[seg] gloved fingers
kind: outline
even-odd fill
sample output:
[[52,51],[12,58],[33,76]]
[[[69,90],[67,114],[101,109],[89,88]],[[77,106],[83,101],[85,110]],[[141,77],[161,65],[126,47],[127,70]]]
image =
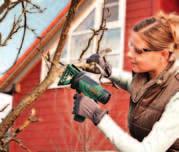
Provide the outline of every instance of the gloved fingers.
[[100,71],[101,75],[107,78],[111,75],[112,72],[111,67],[110,65],[105,63],[106,64],[102,67],[101,65],[97,64],[96,65],[97,67]]
[[74,100],[79,100],[82,95],[78,93],[75,93],[73,97]]
[[76,102],[75,100],[74,104],[72,114],[78,114],[78,110],[79,108],[77,103]]
[[74,94],[73,97],[74,100],[76,100],[77,96],[77,94]]
[[110,64],[106,63],[105,70],[106,74],[107,72],[108,78],[110,76],[112,72],[112,68]]
[[77,114],[76,107],[75,105],[73,108],[72,114]]
[[101,56],[99,59],[99,65],[104,69],[106,65],[106,62],[104,57],[102,58]]
[[101,68],[101,66],[97,64],[98,69],[99,69],[102,76],[107,77],[108,77],[107,73],[105,72],[103,68]]
[[95,53],[96,54],[93,54],[89,57],[88,57],[86,61],[87,63],[91,63],[94,62],[99,63],[99,58],[100,58],[99,54]]
[[104,77],[109,77],[111,74],[111,67],[109,63],[107,61],[105,57],[102,57],[98,54],[94,54],[92,55],[88,58],[87,58],[86,62],[88,63],[92,63],[93,62],[94,63],[95,61],[97,69],[99,70]]

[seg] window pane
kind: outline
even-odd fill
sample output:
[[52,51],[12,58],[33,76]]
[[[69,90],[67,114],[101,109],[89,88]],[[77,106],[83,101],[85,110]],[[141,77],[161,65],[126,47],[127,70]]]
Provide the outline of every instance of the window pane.
[[61,58],[66,58],[67,56],[67,48],[65,44],[64,50],[63,48],[61,55]]
[[107,20],[107,22],[111,22],[119,20],[118,19],[118,14],[119,16],[118,9],[119,9],[118,5],[113,5],[115,6],[110,6],[105,9],[105,17]]
[[119,63],[120,65],[119,58],[120,60],[120,55],[119,54],[117,55],[110,55],[106,56],[107,61],[108,61],[113,68],[119,68]]
[[94,10],[82,21],[83,22],[79,24],[75,31],[80,31],[87,30],[91,28],[91,29],[94,28],[94,19],[95,11]]
[[108,29],[108,31],[106,31],[102,40],[101,45],[101,49],[110,48],[114,51],[111,53],[118,53],[120,52],[116,52],[120,49],[120,44],[121,32],[120,28],[115,28],[117,29]]
[[113,2],[118,2],[120,0],[105,0],[106,4],[115,3]]
[[[87,45],[89,39],[91,35],[92,34],[79,34],[81,35],[76,35],[72,36],[71,44],[70,47],[71,47],[70,54],[70,59],[79,59],[81,53],[83,49],[85,49]],[[84,54],[83,58],[87,57],[88,56],[92,53],[92,47],[93,49],[92,45],[93,47],[93,41],[92,43],[85,54]]]

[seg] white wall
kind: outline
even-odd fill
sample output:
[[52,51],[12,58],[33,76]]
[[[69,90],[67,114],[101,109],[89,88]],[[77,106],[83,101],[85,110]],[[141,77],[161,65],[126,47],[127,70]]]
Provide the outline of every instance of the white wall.
[[9,95],[3,93],[0,93],[0,111],[7,105],[8,105],[6,109],[5,109],[1,112],[0,113],[0,123],[4,117],[11,111],[12,107],[12,97],[13,96]]

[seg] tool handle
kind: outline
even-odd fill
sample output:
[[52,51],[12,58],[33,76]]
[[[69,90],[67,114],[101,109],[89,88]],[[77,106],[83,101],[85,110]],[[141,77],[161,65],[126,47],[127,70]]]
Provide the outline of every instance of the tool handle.
[[86,118],[80,115],[74,115],[74,120],[79,122],[83,122],[85,119]]

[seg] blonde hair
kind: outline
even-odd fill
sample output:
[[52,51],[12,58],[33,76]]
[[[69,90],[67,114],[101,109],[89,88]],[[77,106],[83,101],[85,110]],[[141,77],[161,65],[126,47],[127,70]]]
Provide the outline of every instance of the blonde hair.
[[[133,31],[139,33],[139,34],[144,41],[145,41],[148,46],[150,50],[156,51],[160,51],[166,49],[167,49],[171,52],[173,52],[177,50],[179,45],[179,16],[178,16],[174,13],[166,14],[163,12],[159,12],[158,14],[154,16],[143,20],[138,23],[133,27]],[[178,30],[177,32],[177,28],[178,26]],[[178,34],[178,38],[177,36]]]

